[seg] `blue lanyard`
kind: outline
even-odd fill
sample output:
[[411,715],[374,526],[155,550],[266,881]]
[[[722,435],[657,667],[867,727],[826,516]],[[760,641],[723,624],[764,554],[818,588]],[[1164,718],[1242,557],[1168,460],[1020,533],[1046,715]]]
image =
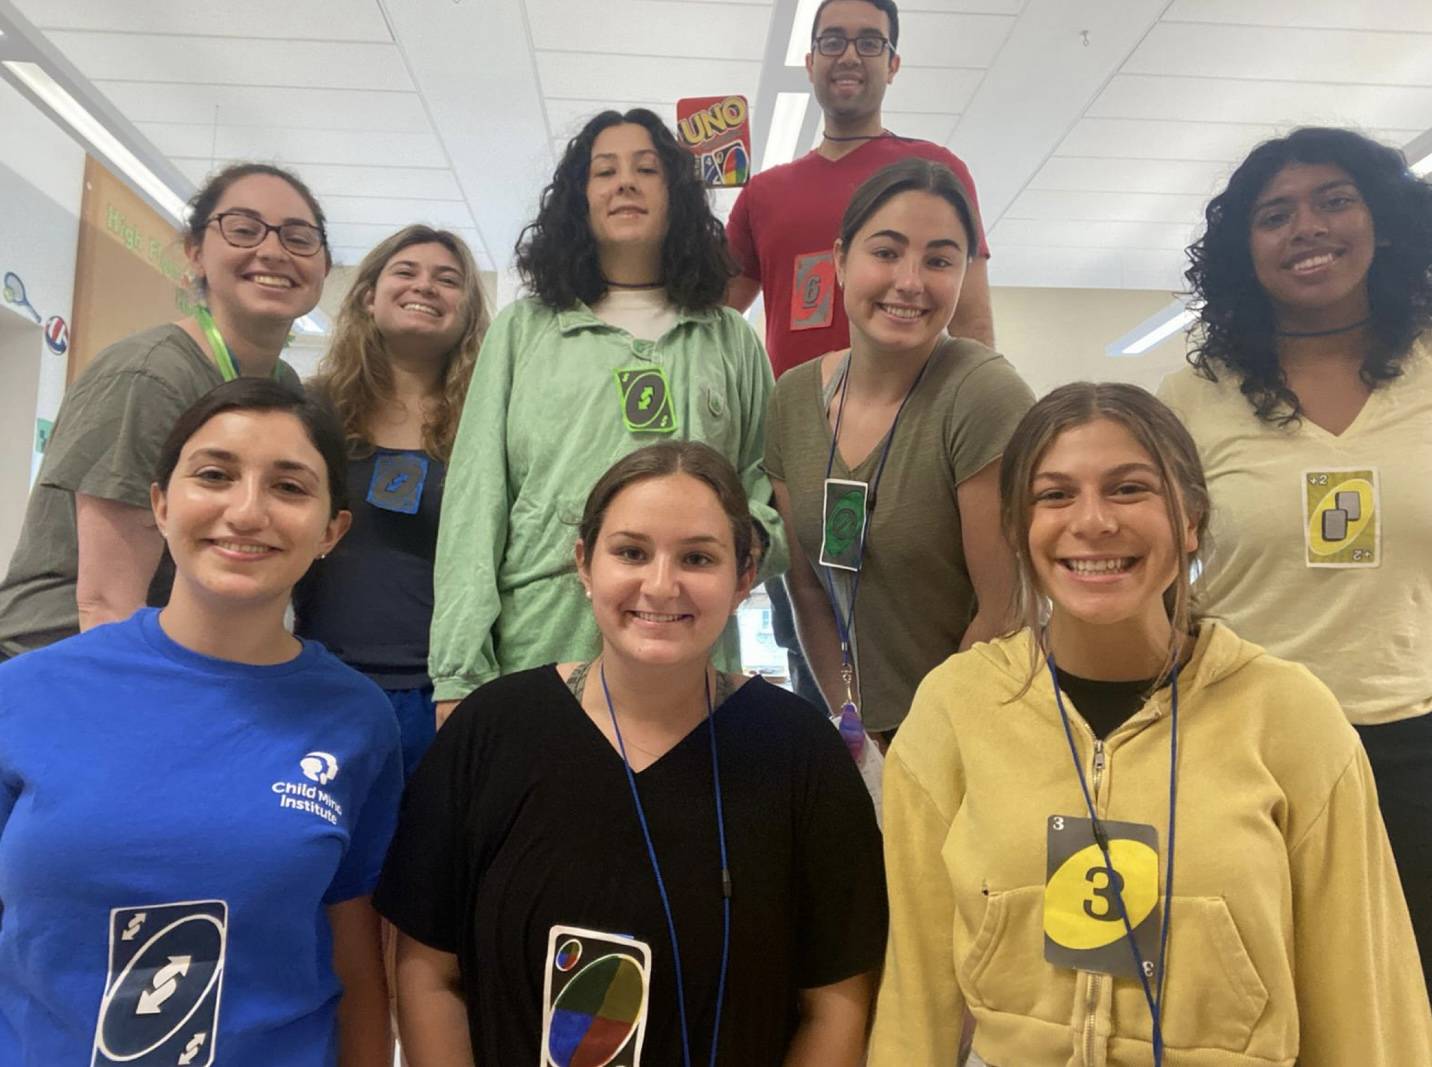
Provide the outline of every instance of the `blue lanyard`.
[[[1154,1067],[1163,1067],[1163,1038],[1161,1028],[1161,1012],[1164,1002],[1164,983],[1172,900],[1175,848],[1175,824],[1177,784],[1178,718],[1178,669],[1175,665],[1171,678],[1171,726],[1167,862],[1157,970],[1151,986],[1117,881],[1110,880],[1152,1020]],[[1046,659],[1059,712],[1093,828],[1094,836],[1108,870],[1115,871],[1110,854],[1107,835],[1096,812],[1075,744],[1069,717],[1062,699],[1054,657],[1051,652]]]
[[[863,567],[863,555],[875,508],[878,488],[887,462],[900,419],[911,397],[922,380],[934,354],[932,349],[901,402],[884,442],[873,480],[869,483],[866,502],[866,520],[862,529],[856,559],[856,567],[851,582],[848,608],[843,612],[836,595],[829,567],[818,565],[832,608],[840,641],[842,661],[841,672],[846,689],[846,706],[858,715],[853,689],[854,666],[851,654],[850,632],[854,623],[856,606]],[[840,396],[828,456],[825,479],[828,483],[831,478],[848,390],[847,386],[853,352],[847,352],[837,386]]]
[[[683,974],[679,945],[672,909],[636,781],[629,762],[609,691],[603,661],[598,669],[611,720],[665,914],[673,955],[684,1067],[692,1067]],[[712,701],[710,687],[704,685],[707,711],[721,867],[723,922],[722,953],[718,982],[709,1064],[715,1067],[729,957],[731,918],[731,886]]]

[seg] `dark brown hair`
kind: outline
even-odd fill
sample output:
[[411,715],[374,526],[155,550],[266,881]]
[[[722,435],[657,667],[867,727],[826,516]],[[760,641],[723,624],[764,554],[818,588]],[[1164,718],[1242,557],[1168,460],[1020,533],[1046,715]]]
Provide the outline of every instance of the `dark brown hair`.
[[154,481],[166,493],[185,445],[207,422],[219,415],[232,411],[285,412],[293,415],[302,425],[309,440],[322,457],[326,469],[331,518],[347,507],[347,459],[342,428],[329,405],[268,378],[241,377],[213,388],[182,413],[160,449]]
[[[889,36],[891,51],[895,51],[898,44],[899,32],[899,15],[897,6],[894,0],[865,0],[887,16],[889,24]],[[826,7],[836,0],[822,0],[815,14],[812,25],[811,38],[813,43],[818,35],[821,17]]]
[[315,196],[301,179],[286,169],[267,163],[248,162],[229,165],[211,176],[188,202],[189,214],[185,239],[185,247],[194,248],[202,244],[214,210],[226,191],[239,180],[254,175],[265,175],[278,178],[289,184],[311,210],[322,240],[325,262],[331,267],[332,259],[327,240],[325,215]]
[[964,227],[966,236],[966,257],[971,260],[976,256],[980,241],[977,215],[970,194],[950,169],[942,164],[916,157],[911,157],[886,166],[870,177],[857,188],[845,211],[840,224],[839,237],[843,252],[847,252],[862,226],[882,207],[897,195],[912,191],[923,191],[944,199],[954,208]]
[[[1078,382],[1058,387],[1036,403],[1019,422],[1002,456],[1000,471],[1001,516],[1004,535],[1016,559],[1017,573],[1012,614],[1018,628],[1029,627],[1036,635],[1031,677],[1038,671],[1043,650],[1041,600],[1029,546],[1033,476],[1043,456],[1062,432],[1106,418],[1123,426],[1149,455],[1159,473],[1175,548],[1177,572],[1163,599],[1172,625],[1170,647],[1157,684],[1161,684],[1176,663],[1181,644],[1194,625],[1190,574],[1193,563],[1206,554],[1209,517],[1209,496],[1196,444],[1176,415],[1148,391],[1130,384]],[[1193,518],[1199,547],[1190,554],[1181,533]]]
[[734,467],[722,454],[705,444],[693,441],[665,441],[638,449],[615,463],[596,483],[587,498],[579,524],[579,535],[587,550],[588,561],[599,536],[607,510],[617,495],[632,484],[649,479],[683,473],[705,483],[716,496],[731,525],[738,575],[751,567],[754,533],[746,492]]

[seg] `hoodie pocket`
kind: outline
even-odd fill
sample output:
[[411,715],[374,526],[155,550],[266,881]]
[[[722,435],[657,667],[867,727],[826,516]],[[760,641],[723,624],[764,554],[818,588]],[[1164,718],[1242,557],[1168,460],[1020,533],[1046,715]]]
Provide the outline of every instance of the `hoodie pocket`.
[[[1165,984],[1162,1024],[1165,1043],[1172,1048],[1202,1048],[1241,1052],[1247,1051],[1255,1028],[1268,1005],[1269,995],[1247,951],[1226,902],[1220,897],[1174,897],[1170,926],[1168,971]],[[1120,981],[1115,988],[1114,1021],[1116,1032],[1152,1040],[1152,1028],[1148,1008],[1139,983]]]
[[976,935],[957,968],[957,977],[968,1002],[981,1008],[1067,1025],[1077,977],[1073,971],[1052,966],[1043,957],[1043,886],[1028,886],[1010,890],[990,891]]

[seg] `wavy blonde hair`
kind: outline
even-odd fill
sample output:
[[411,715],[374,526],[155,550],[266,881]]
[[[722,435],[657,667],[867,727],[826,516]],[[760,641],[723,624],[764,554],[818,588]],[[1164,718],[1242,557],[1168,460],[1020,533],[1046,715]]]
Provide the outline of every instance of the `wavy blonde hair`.
[[477,353],[490,319],[476,264],[466,244],[453,233],[416,223],[399,231],[375,246],[362,260],[340,310],[332,344],[320,362],[310,386],[325,395],[339,413],[351,451],[358,455],[372,449],[368,426],[375,412],[392,397],[392,379],[385,342],[367,305],[385,265],[399,252],[416,244],[440,244],[457,259],[464,276],[463,329],[452,351],[446,356],[441,396],[434,412],[423,428],[423,450],[445,462],[450,456]]

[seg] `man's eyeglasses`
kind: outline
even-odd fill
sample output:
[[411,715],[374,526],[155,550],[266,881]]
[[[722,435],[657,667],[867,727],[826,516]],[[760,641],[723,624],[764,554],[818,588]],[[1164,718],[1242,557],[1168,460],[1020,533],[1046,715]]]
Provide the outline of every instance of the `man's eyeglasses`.
[[832,58],[842,56],[849,45],[854,44],[857,56],[872,58],[882,55],[886,49],[892,47],[890,42],[884,35],[866,34],[852,38],[838,32],[828,32],[820,35],[814,39],[815,48],[821,55]]
[[273,226],[245,212],[229,211],[212,216],[205,225],[216,223],[225,241],[236,248],[252,248],[261,245],[270,232],[276,232],[283,247],[294,256],[307,257],[317,254],[324,246],[324,233],[320,228],[304,222],[290,221]]

